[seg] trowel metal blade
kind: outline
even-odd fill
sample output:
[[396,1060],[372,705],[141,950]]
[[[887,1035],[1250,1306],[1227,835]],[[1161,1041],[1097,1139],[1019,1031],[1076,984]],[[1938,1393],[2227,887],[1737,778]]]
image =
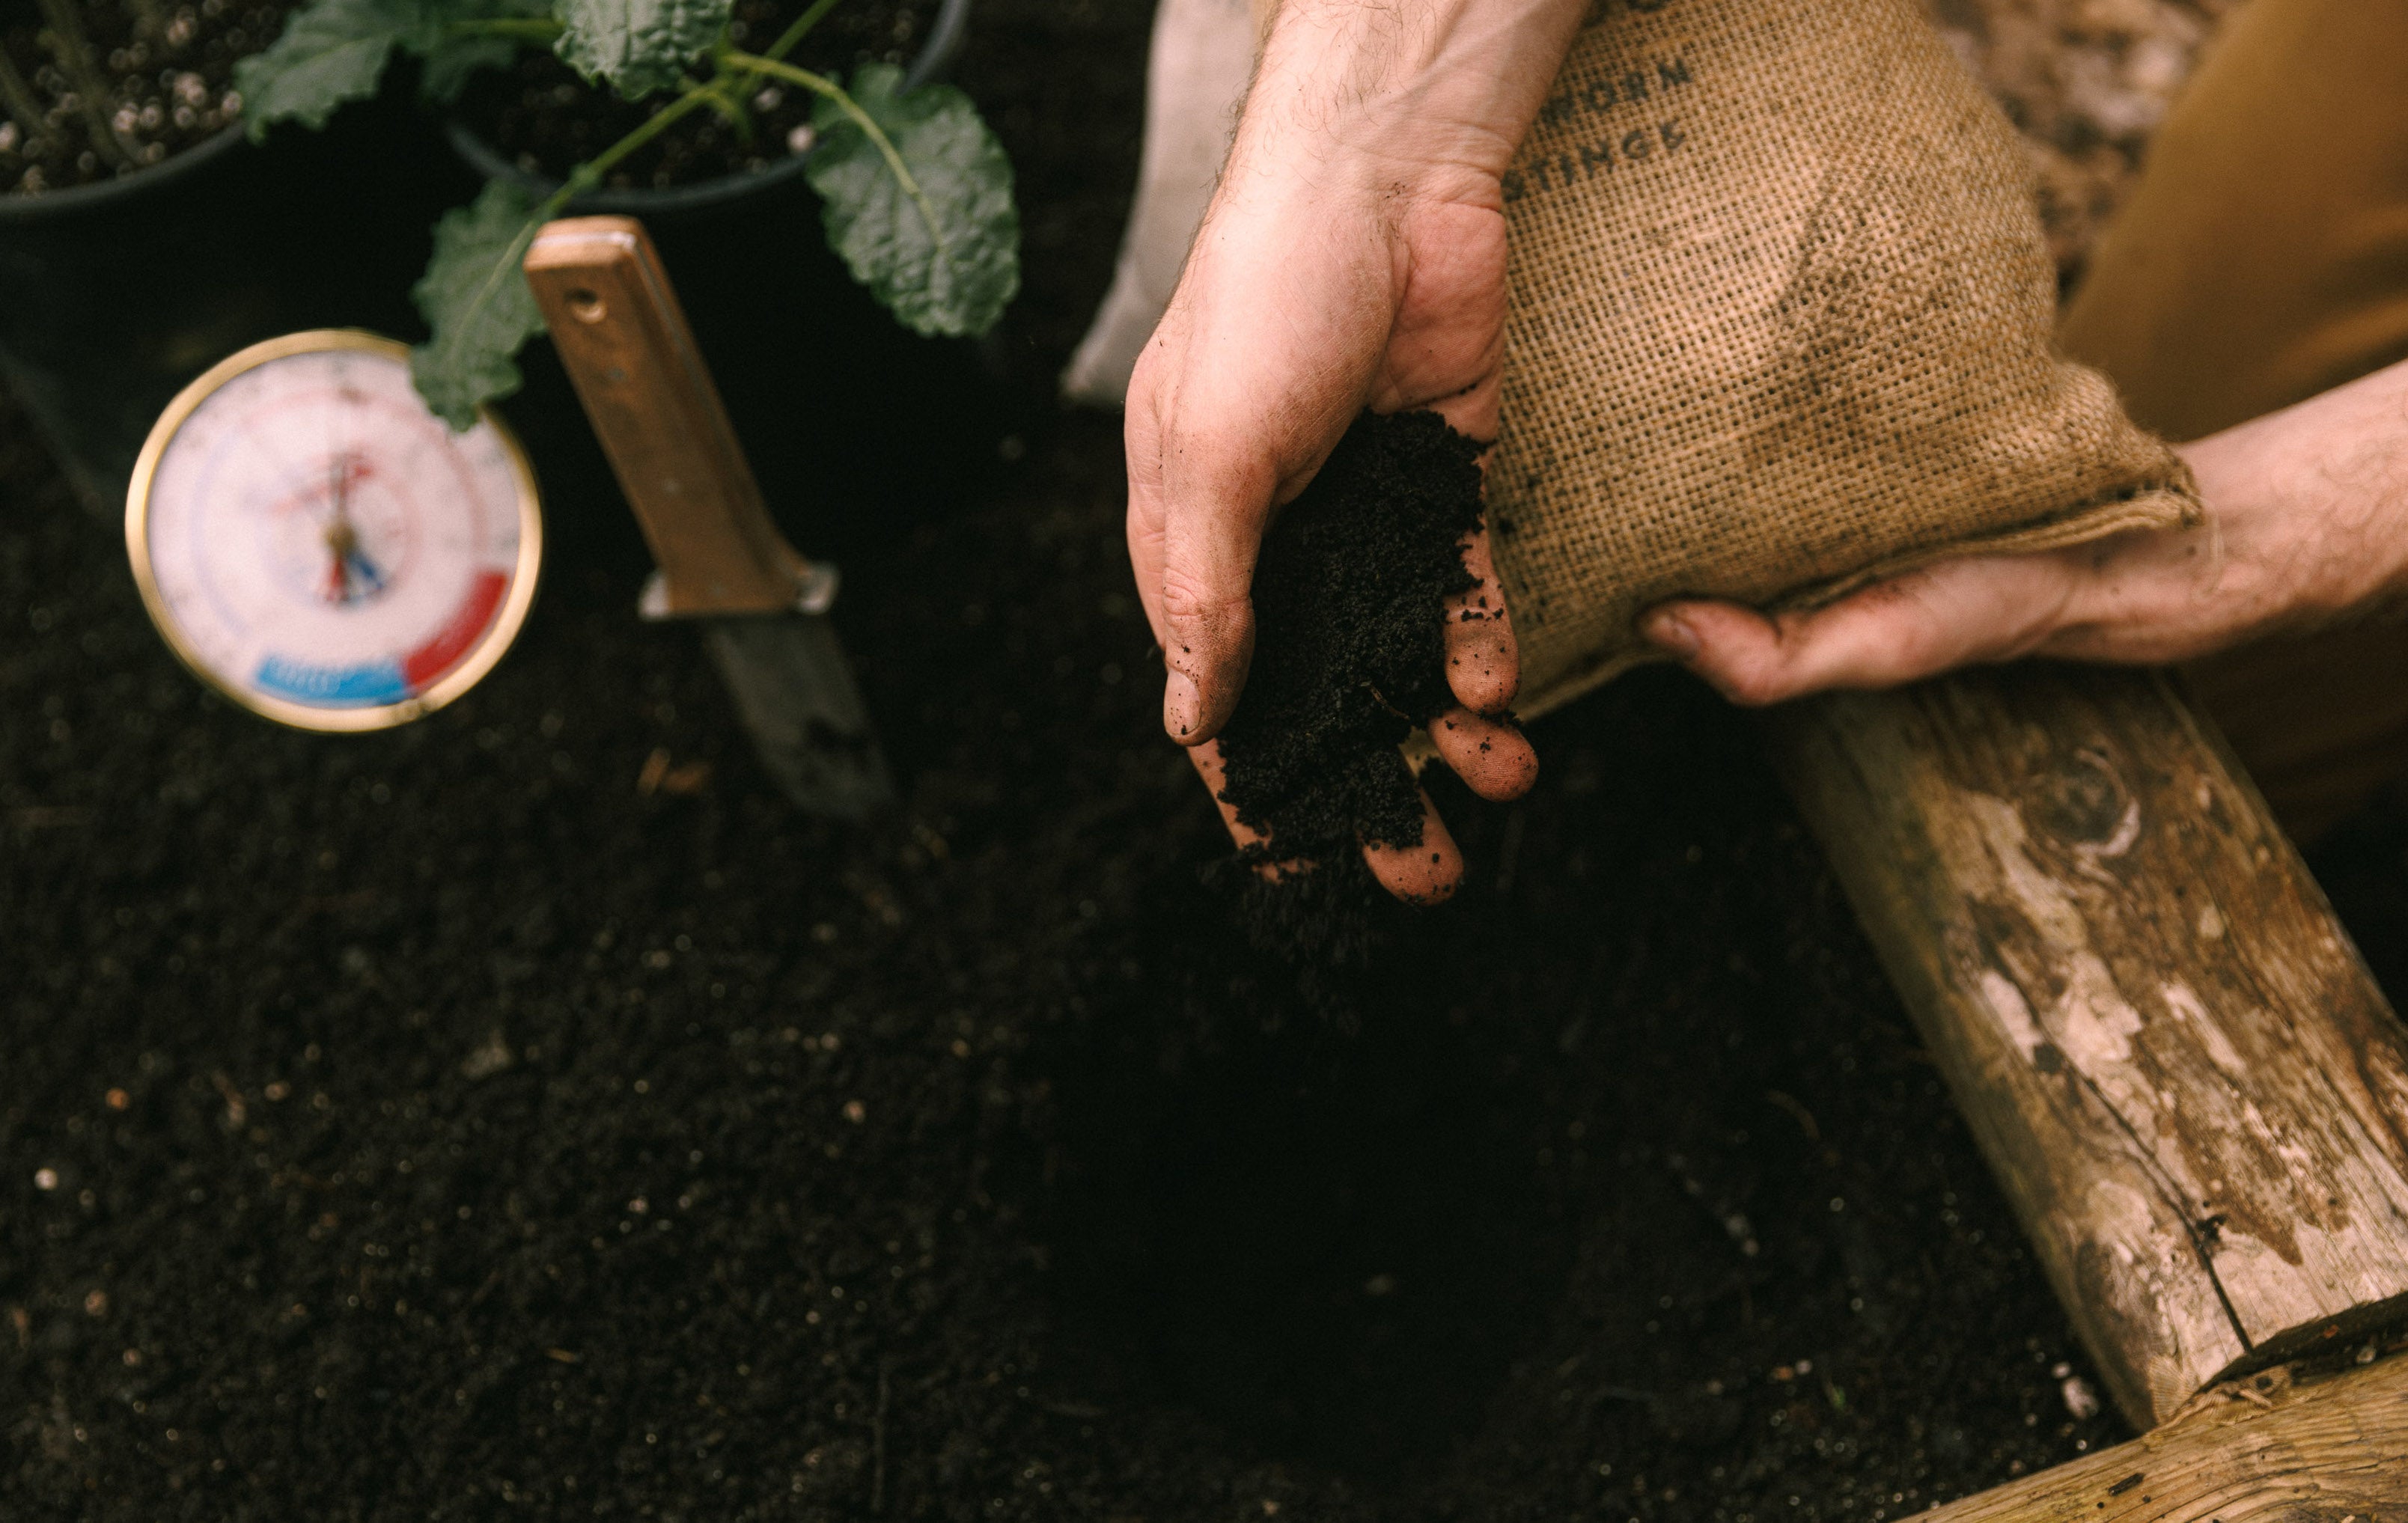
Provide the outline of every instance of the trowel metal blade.
[[855,822],[894,806],[895,788],[836,633],[825,615],[787,613],[702,618],[702,633],[767,770],[798,807],[814,814]]

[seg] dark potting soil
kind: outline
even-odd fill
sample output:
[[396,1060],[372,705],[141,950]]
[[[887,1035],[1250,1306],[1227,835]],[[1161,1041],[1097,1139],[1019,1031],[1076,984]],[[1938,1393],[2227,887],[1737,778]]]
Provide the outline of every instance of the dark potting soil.
[[1629,683],[1537,731],[1546,776],[1520,804],[1479,811],[1440,778],[1475,876],[1358,979],[1359,1035],[1334,1036],[1197,882],[1226,843],[1183,760],[1165,743],[1122,545],[1116,423],[1058,419],[1003,497],[852,564],[838,615],[907,788],[907,815],[872,833],[796,820],[757,765],[693,640],[629,616],[645,568],[625,525],[558,504],[549,581],[520,646],[479,690],[425,722],[375,738],[294,735],[208,699],[158,646],[112,546],[9,433],[0,531],[0,1516],[126,1520],[471,1517],[1158,1519],[1867,1518],[1914,1510],[2121,1436],[2112,1418],[2073,1419],[2058,1388],[2084,1365],[1968,1138],[1739,719],[1677,678]]
[[[529,49],[508,70],[484,71],[472,81],[458,106],[460,119],[523,169],[556,180],[644,123],[667,96],[630,104],[604,86],[587,81],[549,50]],[[666,188],[759,168],[809,148],[815,96],[800,89],[772,83],[751,97],[748,122],[740,128],[710,112],[696,112],[620,164],[606,179],[615,189]],[[848,75],[862,63],[882,61],[905,65],[924,44],[938,9],[932,0],[844,0],[817,23],[789,61],[816,71]],[[809,0],[738,0],[730,34],[739,46],[767,47],[808,5]]]
[[1244,690],[1221,736],[1226,796],[1243,822],[1271,838],[1247,849],[1250,860],[1325,861],[1353,858],[1358,842],[1401,847],[1421,844],[1424,823],[1413,777],[1398,748],[1411,731],[1451,707],[1442,622],[1445,600],[1477,587],[1463,564],[1460,544],[1481,522],[1479,443],[1455,432],[1434,413],[1362,416],[1350,427],[1314,479],[1282,513],[1264,540],[1252,589],[1256,629],[1255,654]]
[[[1985,1169],[1741,718],[1675,674],[1634,676],[1534,728],[1542,777],[1517,804],[1477,811],[1437,777],[1472,869],[1467,890],[1363,976],[1359,1035],[1298,1018],[1287,971],[1238,942],[1196,876],[1227,844],[1183,759],[1166,744],[1124,548],[1117,420],[1051,417],[1004,483],[941,521],[851,560],[837,613],[908,793],[902,818],[867,833],[796,821],[758,769],[700,647],[629,615],[648,564],[624,510],[600,498],[552,501],[548,579],[519,646],[480,690],[423,722],[376,737],[308,737],[255,721],[202,694],[150,631],[112,536],[79,515],[14,415],[0,414],[0,1517],[141,1522],[342,1518],[1065,1519],[1729,1523],[1895,1517],[2123,1436],[2113,1417],[2073,1418],[2061,1390],[2088,1373]],[[1133,168],[1149,7],[1075,0],[982,0],[982,41],[963,72],[1014,154],[1035,255],[1000,347],[1032,395],[1046,390],[1109,275]],[[2369,946],[2408,946],[2408,836],[2374,833],[2336,894]]]
[[290,7],[281,0],[203,0],[179,6],[153,0],[68,0],[59,8],[80,35],[72,36],[30,0],[11,0],[0,8],[0,49],[16,78],[0,75],[0,194],[30,194],[112,179],[151,166],[215,136],[237,121],[241,103],[233,86],[234,64],[273,41]]

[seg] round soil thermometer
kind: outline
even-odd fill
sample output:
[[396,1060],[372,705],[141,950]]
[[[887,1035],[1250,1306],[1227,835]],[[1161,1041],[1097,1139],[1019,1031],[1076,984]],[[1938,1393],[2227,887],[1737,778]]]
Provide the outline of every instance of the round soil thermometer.
[[535,478],[518,444],[490,409],[466,433],[454,434],[416,394],[405,345],[364,333],[325,329],[257,343],[218,364],[181,391],[153,427],[133,474],[125,525],[131,562],[149,611],[172,648],[200,677],[250,709],[289,725],[318,731],[365,731],[403,723],[455,699],[491,669],[518,632],[533,596],[541,549]]

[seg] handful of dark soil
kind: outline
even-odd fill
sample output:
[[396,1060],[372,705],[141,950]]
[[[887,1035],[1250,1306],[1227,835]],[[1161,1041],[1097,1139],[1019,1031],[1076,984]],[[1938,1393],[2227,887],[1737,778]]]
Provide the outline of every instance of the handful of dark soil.
[[1407,847],[1422,842],[1423,819],[1412,774],[1398,748],[1411,731],[1455,705],[1447,681],[1443,602],[1478,585],[1463,564],[1460,544],[1482,521],[1480,443],[1455,432],[1436,414],[1418,412],[1358,418],[1309,487],[1286,507],[1264,540],[1252,591],[1256,625],[1255,656],[1241,700],[1219,738],[1226,766],[1224,794],[1243,822],[1271,838],[1240,854],[1246,864],[1303,860],[1343,871],[1377,894],[1356,859],[1358,843]]

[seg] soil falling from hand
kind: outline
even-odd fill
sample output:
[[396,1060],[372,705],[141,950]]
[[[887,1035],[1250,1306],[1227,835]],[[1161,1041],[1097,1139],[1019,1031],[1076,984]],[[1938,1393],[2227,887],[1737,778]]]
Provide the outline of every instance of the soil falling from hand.
[[1457,433],[1433,413],[1363,416],[1348,430],[1318,475],[1266,534],[1253,589],[1257,650],[1240,703],[1220,737],[1226,768],[1224,794],[1243,822],[1271,838],[1240,853],[1249,863],[1338,861],[1353,857],[1359,843],[1410,847],[1422,842],[1423,818],[1412,772],[1398,748],[1411,731],[1451,706],[1443,632],[1444,602],[1479,585],[1463,564],[1461,544],[1481,523],[1479,443]]

